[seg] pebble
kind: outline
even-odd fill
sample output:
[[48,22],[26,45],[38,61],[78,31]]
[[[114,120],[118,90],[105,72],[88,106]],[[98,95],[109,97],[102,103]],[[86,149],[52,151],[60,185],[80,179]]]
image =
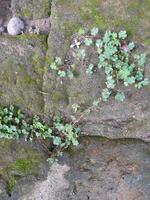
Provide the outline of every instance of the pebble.
[[25,26],[23,21],[18,17],[12,17],[8,23],[7,28],[8,34],[9,34],[14,36],[22,33],[24,29]]

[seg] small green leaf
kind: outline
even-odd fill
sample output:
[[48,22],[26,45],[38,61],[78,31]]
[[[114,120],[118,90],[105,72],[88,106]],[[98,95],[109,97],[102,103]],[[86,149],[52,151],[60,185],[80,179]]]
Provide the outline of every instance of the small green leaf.
[[78,51],[78,55],[81,60],[85,60],[84,59],[86,55],[85,50],[83,49],[79,49]]
[[58,73],[58,75],[62,78],[66,77],[66,72],[62,70],[59,70]]
[[131,74],[133,70],[133,69],[132,65],[129,65],[125,63],[119,71],[118,73],[118,77],[122,80],[125,80],[126,82],[127,79]]
[[11,105],[10,107],[10,111],[12,111],[13,113],[14,109],[14,106]]
[[130,42],[128,45],[129,50],[133,50],[135,47],[135,46],[134,42]]
[[139,55],[137,61],[138,59],[138,64],[141,68],[142,65],[143,67],[146,62],[146,54],[142,53],[144,54],[141,54]]
[[101,41],[100,39],[95,41],[97,42],[95,43],[97,48],[101,48],[103,45],[102,39]]
[[145,86],[149,84],[149,79],[148,78],[144,78],[143,82],[142,80],[142,85]]
[[143,78],[143,73],[141,71],[137,71],[135,77],[135,78],[137,81],[141,81]]
[[49,158],[48,157],[47,162],[51,165],[58,161],[56,158],[51,158],[53,157]]
[[107,88],[112,89],[115,87],[115,80],[113,79],[108,79],[106,82]]
[[85,38],[84,42],[86,46],[90,46],[93,42],[92,39],[88,38]]
[[78,32],[79,35],[84,35],[85,34],[85,30],[81,28],[80,28]]
[[110,40],[111,32],[110,31],[106,31],[103,38],[103,43],[106,45]]
[[125,39],[127,36],[127,32],[125,31],[120,31],[118,34],[119,38],[121,39]]
[[53,139],[53,144],[57,146],[59,146],[61,143],[61,138],[56,136],[54,136]]
[[65,131],[67,132],[71,132],[73,130],[73,126],[70,124],[66,124],[65,127]]
[[127,86],[135,83],[135,77],[133,76],[129,77],[128,77],[124,83],[125,86]]
[[111,90],[110,92],[107,88],[105,90],[104,88],[102,92],[101,96],[102,94],[102,99],[103,101],[107,101],[111,94]]
[[70,80],[73,79],[74,76],[72,71],[68,70],[67,72],[67,76]]
[[95,65],[91,64],[87,67],[86,72],[87,74],[92,75],[93,74],[93,70],[94,66]]
[[18,125],[20,121],[18,118],[15,118],[15,121]]
[[57,66],[55,62],[54,62],[50,64],[50,68],[53,70],[57,70]]
[[125,97],[125,94],[122,92],[117,92],[117,94],[115,96],[115,100],[120,101],[124,101]]
[[99,107],[100,101],[101,100],[94,100],[93,102],[93,106],[97,107],[98,105]]
[[54,126],[55,124],[55,128],[59,131],[64,131],[64,125],[60,123],[55,123]]
[[91,35],[94,36],[96,36],[98,34],[99,30],[97,27],[94,27],[91,31]]
[[112,66],[108,64],[107,66],[106,64],[105,71],[106,75],[108,75],[112,73],[113,71],[113,70]]
[[97,48],[97,53],[100,55],[101,54],[103,50],[101,48]]
[[62,61],[60,57],[56,57],[55,59],[55,63],[58,65],[61,65],[62,63]]

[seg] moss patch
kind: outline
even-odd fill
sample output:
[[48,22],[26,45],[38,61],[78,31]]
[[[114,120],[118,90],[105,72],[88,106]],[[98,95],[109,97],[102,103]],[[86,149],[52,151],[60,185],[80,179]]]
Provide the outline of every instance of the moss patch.
[[64,33],[65,31],[65,37],[68,38],[74,34],[74,33],[78,32],[78,31],[81,26],[81,24],[70,22],[66,21],[63,23],[62,30]]
[[[12,148],[14,148],[14,144],[13,141],[5,140],[0,142],[2,148],[0,148],[2,153],[4,151],[5,151],[6,159],[9,154],[11,155],[12,154],[13,156],[15,151],[15,157],[11,159],[13,159],[13,161],[6,160],[5,165],[4,167],[0,169],[0,178],[6,181],[6,189],[7,193],[11,193],[13,190],[18,181],[21,177],[27,176],[29,175],[38,176],[40,163],[44,161],[43,160],[41,156],[37,151],[32,149],[33,148],[27,147],[23,148],[22,145],[15,145],[15,149]],[[12,153],[12,151],[14,151],[13,154]]]
[[86,21],[90,22],[91,26],[92,28],[92,26],[96,26],[102,29],[106,29],[107,27],[107,22],[104,16],[101,14],[100,9],[99,10],[102,1],[100,0],[92,0],[94,1],[87,0],[83,5],[79,6],[77,10],[78,10],[79,16],[85,21]]
[[66,101],[64,102],[68,103],[68,96],[64,94],[60,94],[62,93],[58,91],[56,91],[52,93],[52,97],[51,95],[53,101],[55,102]]

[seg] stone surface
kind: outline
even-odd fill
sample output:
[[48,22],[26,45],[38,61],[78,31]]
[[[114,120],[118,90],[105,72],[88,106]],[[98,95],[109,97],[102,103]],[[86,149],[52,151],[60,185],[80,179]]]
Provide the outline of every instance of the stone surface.
[[112,141],[101,138],[97,138],[83,137],[80,146],[67,152],[58,164],[54,164],[51,169],[48,175],[47,180],[41,182],[37,182],[32,190],[21,198],[20,200],[87,200],[135,200],[149,200],[150,190],[150,177],[149,173],[150,169],[150,144],[146,143],[136,140],[116,140]]
[[23,33],[25,27],[24,23],[20,18],[16,17],[12,17],[8,23],[7,28],[8,34],[13,35],[13,36],[18,35],[22,33]]
[[[116,103],[112,97],[108,103],[100,105],[98,110],[85,117],[82,121],[81,125],[83,137],[79,147],[67,152],[58,164],[53,165],[48,174],[47,163],[45,163],[46,158],[39,146],[30,144],[0,141],[0,200],[81,200],[149,200],[150,192],[150,179],[149,175],[150,167],[150,145],[141,141],[133,139],[115,140],[115,138],[138,138],[150,142],[150,85],[141,90],[136,91],[131,88],[125,90],[126,100],[122,103]],[[131,39],[138,44],[138,48],[140,52],[146,51],[149,58],[150,46],[150,40],[149,35],[150,25],[149,21],[150,15],[150,4],[149,0],[136,0],[132,1],[128,0],[121,1],[121,0],[52,0],[52,7],[50,12],[51,1],[47,0],[32,1],[28,0],[11,0],[11,8],[14,16],[19,16],[34,23],[39,21],[38,19],[50,17],[51,25],[48,41],[46,35],[23,35],[15,37],[0,36],[0,101],[1,105],[14,104],[18,106],[29,113],[44,114],[49,117],[49,112],[62,112],[68,117],[73,113],[71,106],[75,103],[79,104],[83,110],[87,108],[100,93],[104,85],[104,81],[103,74],[94,74],[91,78],[86,75],[84,67],[76,59],[75,62],[78,67],[77,76],[71,81],[66,80],[62,83],[57,79],[56,75],[50,72],[48,66],[55,56],[59,56],[63,58],[71,56],[67,51],[75,34],[81,26],[87,29],[97,25],[103,33],[107,29],[116,30],[126,29]],[[11,15],[10,1],[0,1],[0,25],[6,25]],[[146,76],[150,79],[149,59],[145,69]],[[88,59],[94,61],[92,48],[88,52]],[[93,136],[102,136],[112,138],[114,140],[108,140]],[[87,138],[86,134],[92,136]]]
[[32,20],[28,20],[26,21],[25,34],[44,34],[48,35],[50,30],[50,19],[48,18],[41,18],[43,19]]
[[67,180],[69,180],[70,184],[69,188],[63,192],[60,199],[63,200],[69,199],[70,200],[88,200],[86,199],[95,200],[136,200],[149,200],[150,192],[150,178],[149,174],[150,168],[150,155],[149,157],[150,144],[141,142],[137,140],[115,140],[113,141],[100,138],[92,138],[84,137],[78,150],[76,148],[65,155],[67,156],[63,158],[65,164],[67,164],[70,168],[69,172],[65,176]]
[[51,168],[45,181],[37,182],[34,187],[31,191],[30,193],[26,194],[22,197],[20,197],[20,200],[52,200],[61,199],[62,192],[69,187],[69,183],[65,178],[65,174],[69,171],[69,167],[66,165],[60,165],[56,163],[51,167]]

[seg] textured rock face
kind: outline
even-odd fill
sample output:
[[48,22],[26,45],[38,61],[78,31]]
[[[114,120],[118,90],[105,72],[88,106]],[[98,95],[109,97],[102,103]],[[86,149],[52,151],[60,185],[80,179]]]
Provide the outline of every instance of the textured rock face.
[[0,49],[1,53],[0,58],[0,91],[1,89],[0,100],[1,104],[13,104],[18,105],[24,109],[37,113],[43,112],[43,98],[40,92],[42,87],[43,69],[45,55],[46,41],[46,36],[27,36],[23,35],[16,38],[7,37],[3,36],[0,37]]
[[[26,20],[30,20],[33,25],[50,16],[51,26],[48,40],[46,35],[23,35],[14,37],[0,36],[0,104],[4,105],[9,104],[14,104],[26,111],[47,116],[53,111],[60,111],[69,117],[72,113],[71,105],[75,103],[80,104],[83,110],[90,105],[101,92],[104,85],[104,80],[103,75],[95,74],[90,78],[85,73],[85,69],[80,68],[80,63],[75,60],[78,66],[78,76],[71,81],[66,80],[62,83],[58,81],[55,74],[49,73],[48,64],[56,55],[64,58],[71,43],[72,35],[77,32],[80,27],[88,29],[96,25],[103,33],[106,29],[117,30],[126,29],[131,39],[137,43],[140,51],[145,51],[149,57],[150,47],[150,25],[149,21],[150,15],[150,2],[147,0],[123,0],[53,0],[51,9],[50,11],[51,0],[22,0],[2,1],[0,2],[0,25],[6,25],[11,15],[11,8],[14,16],[21,17]],[[45,177],[47,164],[42,164],[44,156],[34,145],[25,144],[11,143],[0,142],[0,200],[42,200],[83,200],[149,200],[150,193],[149,162],[149,144],[134,140],[109,141],[96,138],[90,139],[85,135],[78,149],[72,151],[66,154],[61,163],[66,165],[54,165],[48,175],[47,179],[43,181],[36,181],[40,177]],[[150,142],[150,85],[137,92],[131,88],[125,90],[127,98],[123,103],[116,103],[112,97],[109,102],[100,106],[98,110],[85,117],[82,122],[82,134],[93,136],[105,136],[113,139],[118,138],[138,138]],[[145,70],[145,75],[150,78],[149,58]],[[89,60],[93,59],[92,49],[88,52]],[[38,175],[31,173],[37,169],[35,165],[39,167],[39,171]],[[33,157],[29,155],[28,150],[29,146],[34,155]],[[28,160],[32,162],[34,169],[30,166]],[[34,152],[35,148],[39,155]],[[26,171],[32,172],[27,174]]]
[[[21,200],[42,200],[40,199],[49,200],[88,200],[86,199],[95,200],[136,200],[149,200],[150,190],[150,184],[149,186],[150,178],[149,174],[150,166],[150,160],[149,151],[150,145],[139,141],[133,140],[117,140],[111,141],[98,138],[92,138],[84,137],[79,148],[73,150],[66,154],[62,159],[60,164],[54,164],[51,169],[48,176],[47,180],[42,182],[38,182],[35,186],[30,193],[26,194]],[[46,188],[50,188],[47,191]],[[39,192],[39,195],[36,194]]]

